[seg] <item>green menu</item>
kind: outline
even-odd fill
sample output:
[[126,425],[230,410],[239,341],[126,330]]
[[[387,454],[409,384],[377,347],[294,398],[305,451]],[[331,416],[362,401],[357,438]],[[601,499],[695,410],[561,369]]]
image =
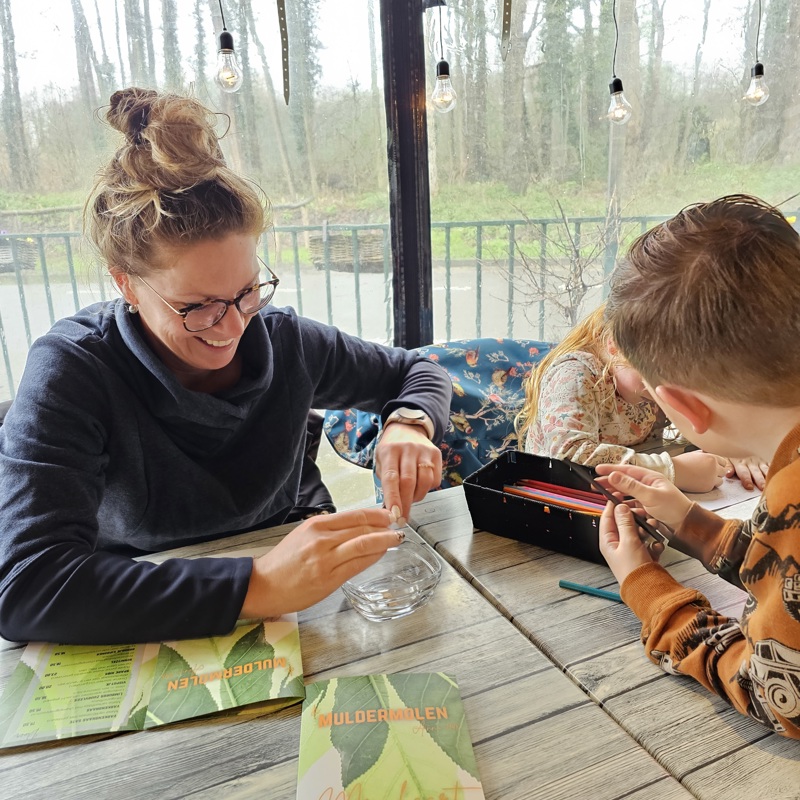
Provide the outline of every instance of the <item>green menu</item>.
[[480,800],[484,798],[458,686],[453,678],[443,673],[386,674],[331,679],[306,686],[306,698],[302,708],[297,800],[457,800]]
[[276,620],[241,623],[228,635],[210,638],[135,645],[82,646],[35,643],[26,647],[0,701],[0,748],[83,735],[144,729],[266,701],[272,710],[303,700],[304,692],[297,614],[288,614]]

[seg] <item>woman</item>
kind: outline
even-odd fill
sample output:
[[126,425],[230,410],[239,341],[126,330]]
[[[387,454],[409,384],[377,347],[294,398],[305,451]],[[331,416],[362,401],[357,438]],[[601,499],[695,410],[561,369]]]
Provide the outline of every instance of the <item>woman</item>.
[[[114,93],[107,119],[126,139],[100,175],[87,207],[88,230],[123,298],[94,305],[58,323],[32,346],[17,397],[0,432],[0,635],[9,639],[104,643],[206,636],[228,632],[238,619],[275,616],[312,605],[376,560],[403,536],[388,527],[440,481],[441,457],[436,443],[443,433],[451,390],[447,373],[413,352],[373,345],[269,304],[279,279],[258,260],[255,247],[268,222],[258,192],[226,167],[214,128],[215,116],[195,100],[133,88]],[[369,509],[314,517],[301,524],[270,552],[260,558],[171,559],[160,565],[133,561],[131,556],[283,522],[297,500],[309,409],[354,406],[381,412],[386,427],[377,451],[387,509]]]

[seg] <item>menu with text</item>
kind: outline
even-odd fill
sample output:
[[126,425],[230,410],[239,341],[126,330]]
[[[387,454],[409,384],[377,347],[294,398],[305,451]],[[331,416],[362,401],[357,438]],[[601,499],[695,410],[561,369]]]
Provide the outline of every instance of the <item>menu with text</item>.
[[345,798],[377,800],[412,800],[432,798],[448,800],[485,800],[458,686],[453,678],[443,673],[415,674],[379,674],[360,677],[336,678],[308,685],[302,711],[297,800],[324,800],[328,798]]
[[276,709],[303,699],[304,689],[297,616],[290,614],[275,620],[242,623],[226,636],[146,644],[93,646],[34,643],[26,647],[0,701],[0,748],[92,734],[138,730],[271,700]]

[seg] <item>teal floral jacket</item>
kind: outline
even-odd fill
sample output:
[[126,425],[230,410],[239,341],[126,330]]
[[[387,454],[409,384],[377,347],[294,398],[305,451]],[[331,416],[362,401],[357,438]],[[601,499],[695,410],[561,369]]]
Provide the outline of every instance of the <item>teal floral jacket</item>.
[[[420,347],[418,351],[444,368],[450,376],[453,388],[450,410],[450,423],[441,445],[443,459],[442,488],[458,485],[468,476],[506,451],[517,449],[518,445],[513,422],[524,404],[524,379],[552,347],[552,343],[530,340],[481,338]],[[379,415],[351,409],[324,412],[324,432],[338,454],[352,463],[371,469],[374,465],[374,448],[382,424]],[[376,480],[376,495],[379,501],[383,498]]]

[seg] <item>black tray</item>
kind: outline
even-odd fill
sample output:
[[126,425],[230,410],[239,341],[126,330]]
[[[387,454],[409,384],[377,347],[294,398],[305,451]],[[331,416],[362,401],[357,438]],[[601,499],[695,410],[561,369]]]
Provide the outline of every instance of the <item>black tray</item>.
[[510,450],[466,478],[463,484],[468,505],[475,527],[503,536],[600,564],[606,563],[598,548],[599,517],[578,511],[503,492],[503,485],[525,478],[543,481],[568,488],[589,490],[584,479],[571,471],[567,461]]

